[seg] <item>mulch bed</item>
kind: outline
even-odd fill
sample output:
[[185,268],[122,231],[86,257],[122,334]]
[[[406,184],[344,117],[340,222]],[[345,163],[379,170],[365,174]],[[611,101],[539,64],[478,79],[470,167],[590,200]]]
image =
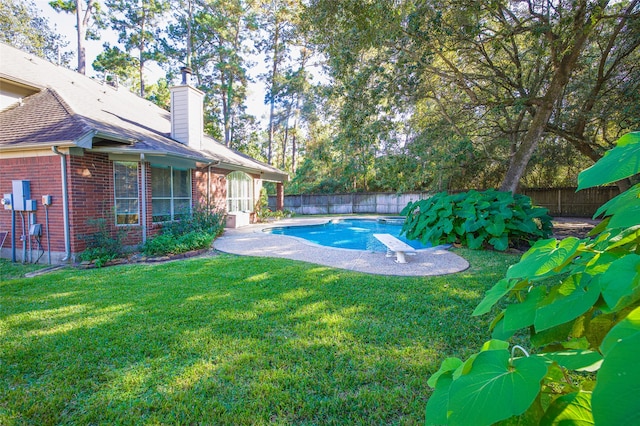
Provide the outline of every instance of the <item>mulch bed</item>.
[[[100,267],[112,266],[126,264],[146,264],[165,262],[184,259],[204,255],[214,255],[215,251],[211,248],[204,248],[206,249],[201,249],[173,255],[155,256],[144,256],[139,253],[134,254],[126,258],[121,258],[112,260],[101,265]],[[98,267],[94,262],[85,261],[75,265],[79,269],[90,269]]]

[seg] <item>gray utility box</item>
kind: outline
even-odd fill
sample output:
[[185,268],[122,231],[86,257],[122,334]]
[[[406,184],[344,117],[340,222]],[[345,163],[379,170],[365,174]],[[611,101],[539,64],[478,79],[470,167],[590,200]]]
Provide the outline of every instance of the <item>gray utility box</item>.
[[31,200],[30,191],[30,181],[24,180],[12,180],[13,200],[13,210],[18,211],[34,211],[37,209],[36,200]]

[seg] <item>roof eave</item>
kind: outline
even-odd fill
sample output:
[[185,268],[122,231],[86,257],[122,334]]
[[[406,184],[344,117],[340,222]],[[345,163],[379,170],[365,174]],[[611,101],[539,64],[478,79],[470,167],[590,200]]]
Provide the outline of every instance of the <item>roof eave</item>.
[[226,162],[221,162],[215,166],[224,170],[236,171],[241,171],[246,173],[259,174],[261,179],[269,181],[280,182],[287,182],[289,179],[289,175],[286,173],[279,173],[275,171],[271,171],[258,168],[254,168],[237,164]]
[[146,150],[131,148],[98,147],[94,147],[91,151],[124,156],[134,156],[139,157],[140,155],[144,155],[146,159],[157,158],[173,158],[191,161],[201,166],[206,166],[216,164],[217,161],[205,157],[163,152],[155,150]]

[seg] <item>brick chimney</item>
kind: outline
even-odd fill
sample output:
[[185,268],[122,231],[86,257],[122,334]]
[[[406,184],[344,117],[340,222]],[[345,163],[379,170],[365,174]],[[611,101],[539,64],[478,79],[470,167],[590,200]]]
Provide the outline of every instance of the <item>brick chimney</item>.
[[181,84],[174,86],[170,88],[171,98],[171,138],[191,147],[200,150],[202,146],[203,130],[203,105],[204,93],[190,85],[190,78],[192,74],[192,70],[187,67],[181,68],[182,79]]

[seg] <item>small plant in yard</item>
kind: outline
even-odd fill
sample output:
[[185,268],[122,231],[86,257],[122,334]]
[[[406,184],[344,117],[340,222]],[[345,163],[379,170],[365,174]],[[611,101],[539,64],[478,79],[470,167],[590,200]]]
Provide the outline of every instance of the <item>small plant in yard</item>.
[[525,245],[529,248],[530,242],[551,236],[552,223],[547,209],[533,206],[529,197],[519,194],[490,190],[482,192],[474,190],[456,194],[438,193],[430,198],[409,203],[401,213],[407,217],[402,230],[408,238],[419,240],[425,244],[459,243],[473,249],[478,249],[488,246],[500,251],[508,250],[509,245],[519,247]]
[[147,255],[152,256],[171,254],[178,254],[205,248],[210,247],[214,239],[224,231],[225,214],[205,205],[198,205],[193,208],[193,213],[182,215],[182,220],[165,223],[161,233],[153,238],[148,240],[142,247],[142,252]]
[[112,231],[107,220],[103,218],[93,219],[88,220],[88,224],[96,228],[95,232],[82,237],[86,242],[87,248],[80,255],[80,260],[93,262],[96,266],[100,267],[109,261],[113,260],[122,256],[123,250],[124,230],[120,228],[116,231]]
[[258,218],[260,222],[264,222],[270,219],[274,219],[278,220],[282,219],[286,217],[290,217],[294,214],[290,211],[286,210],[279,211],[281,210],[274,211],[270,210],[268,206],[268,195],[266,189],[262,187],[260,194],[260,199],[257,205],[256,213]]
[[[511,424],[584,424],[615,425],[640,423],[638,384],[640,380],[638,357],[640,348],[640,183],[601,206],[596,215],[605,217],[586,239],[569,238],[559,241],[554,239],[538,241],[486,295],[474,312],[474,316],[489,313],[505,296],[515,302],[500,310],[492,322],[493,339],[465,361],[458,358],[447,358],[428,382],[435,390],[428,402],[426,412],[427,424],[487,425],[502,421]],[[579,189],[611,183],[631,177],[640,172],[640,132],[626,134],[600,161],[579,175]],[[528,329],[530,347],[510,346],[508,339]]]

